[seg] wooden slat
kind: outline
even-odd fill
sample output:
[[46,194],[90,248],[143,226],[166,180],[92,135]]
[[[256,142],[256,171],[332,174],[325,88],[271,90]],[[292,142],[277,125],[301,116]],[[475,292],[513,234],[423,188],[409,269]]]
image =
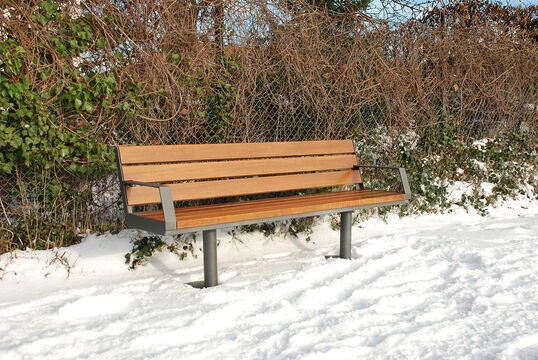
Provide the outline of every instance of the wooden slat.
[[[328,201],[332,201],[337,198],[340,201],[353,200],[357,195],[357,190],[344,191],[282,197],[247,201],[206,205],[188,207],[176,208],[175,213],[178,218],[187,219],[202,215],[205,216],[213,214],[217,216],[224,212],[232,214],[233,213],[244,212],[244,208],[248,202],[250,209],[260,208],[273,209],[292,207],[303,204],[306,200],[314,204],[320,204]],[[360,195],[363,198],[376,197],[382,196],[388,192],[385,191],[360,190]],[[157,210],[140,213],[144,216],[152,219],[159,220],[163,220],[162,210]]]
[[321,156],[298,157],[270,159],[242,160],[209,162],[150,165],[138,165],[122,167],[124,179],[148,182],[159,182],[178,181],[235,177],[292,173],[345,169],[349,169],[358,164],[355,154],[351,155]]
[[[340,192],[330,192],[314,194],[289,196],[283,197],[275,197],[264,199],[230,202],[220,203],[216,204],[202,205],[187,207],[176,208],[175,210],[176,216],[180,217],[187,216],[196,216],[197,213],[206,213],[209,211],[228,211],[226,212],[234,211],[235,208],[242,208],[246,202],[260,206],[271,206],[275,203],[275,199],[279,199],[282,204],[293,205],[293,201],[301,202],[303,198],[313,198],[317,201],[325,201],[322,199],[327,199],[333,197],[335,193],[351,193],[354,191],[344,191]],[[153,210],[151,211],[140,212],[136,214],[149,218],[163,220],[162,210]],[[364,192],[369,190],[360,190]]]
[[306,203],[316,205],[327,203],[342,202],[356,199],[359,195],[361,199],[378,198],[385,196],[386,192],[366,192],[353,190],[349,191],[327,193],[328,196],[316,196],[317,194],[287,197],[290,200],[276,201],[274,197],[265,203],[259,203],[255,200],[251,201],[238,202],[238,206],[230,206],[217,209],[207,208],[202,211],[197,211],[194,207],[188,208],[182,208],[186,210],[176,212],[178,218],[185,219],[192,219],[201,216],[218,217],[224,214],[238,214],[246,211],[271,210],[291,209],[298,206],[302,207]]
[[[214,206],[206,206],[176,209],[178,228],[182,229],[208,225],[241,221],[264,218],[291,215],[303,213],[383,203],[404,200],[406,195],[392,192],[359,190],[351,191],[278,198],[223,204],[217,212]],[[162,212],[153,212],[139,215],[162,221]]]
[[212,144],[172,145],[140,146],[119,146],[120,159],[122,164],[135,164],[169,162],[196,161],[277,157],[292,156],[298,156],[354,153],[353,144],[351,140],[331,140],[327,141],[274,142],[260,143],[246,143]]
[[[170,184],[173,201],[179,201],[244,195],[262,193],[325,187],[359,183],[360,179],[359,172],[351,170],[341,171],[288,175],[271,176],[254,178],[246,178],[227,180],[208,181],[185,183]],[[137,186],[135,187],[126,187],[126,193],[129,206],[156,203],[160,203],[159,189]]]

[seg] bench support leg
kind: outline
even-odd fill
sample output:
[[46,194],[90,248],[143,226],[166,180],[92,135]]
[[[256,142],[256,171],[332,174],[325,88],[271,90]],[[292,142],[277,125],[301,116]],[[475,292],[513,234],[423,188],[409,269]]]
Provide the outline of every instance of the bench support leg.
[[207,230],[203,232],[203,245],[204,267],[204,286],[209,287],[216,286],[218,283],[217,258],[216,230]]
[[351,240],[352,220],[352,216],[353,212],[349,211],[347,212],[341,212],[340,237],[340,258],[351,259]]

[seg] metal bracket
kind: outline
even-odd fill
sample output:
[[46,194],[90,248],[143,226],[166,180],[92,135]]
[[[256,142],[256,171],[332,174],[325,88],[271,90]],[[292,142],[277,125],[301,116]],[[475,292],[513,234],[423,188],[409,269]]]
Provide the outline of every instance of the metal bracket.
[[124,219],[127,220],[127,215],[132,213],[132,207],[128,206],[125,189],[122,167],[119,150],[119,147],[115,147],[116,163],[118,175],[119,183],[122,199],[124,206]]
[[360,170],[360,168],[367,168],[382,169],[395,170],[399,170],[401,181],[404,191],[406,200],[410,200],[411,198],[411,193],[409,184],[405,168],[401,167],[389,166],[364,165],[354,165],[352,169],[355,170]]
[[165,231],[172,231],[177,228],[177,224],[171,190],[169,186],[157,183],[153,183],[136,181],[124,181],[123,184],[129,186],[127,185],[143,186],[147,187],[158,188],[159,190],[161,202],[165,223]]

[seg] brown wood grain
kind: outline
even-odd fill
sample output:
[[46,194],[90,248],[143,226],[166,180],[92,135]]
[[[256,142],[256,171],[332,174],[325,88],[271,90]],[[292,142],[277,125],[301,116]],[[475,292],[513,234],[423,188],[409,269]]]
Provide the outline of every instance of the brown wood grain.
[[[350,191],[329,193],[268,199],[226,204],[221,204],[220,208],[216,209],[212,206],[197,207],[176,209],[179,230],[194,227],[272,217],[291,215],[310,212],[375,204],[404,200],[406,195],[392,192],[356,190]],[[162,221],[162,211],[138,214]]]
[[208,179],[278,174],[345,169],[349,169],[358,164],[356,157],[353,153],[352,155],[337,155],[282,158],[224,161],[150,165],[135,165],[122,167],[124,179],[146,182],[163,182]]
[[[212,198],[294,190],[329,187],[351,184],[356,184],[360,182],[360,176],[358,171],[349,170],[341,171],[271,176],[225,180],[218,180],[170,184],[173,201],[181,201]],[[126,194],[129,206],[156,203],[160,203],[160,197],[158,189],[148,187],[136,186],[134,187],[126,187]]]
[[221,216],[224,211],[229,215],[246,211],[269,210],[277,210],[302,206],[307,203],[314,205],[323,204],[329,202],[343,202],[357,199],[359,195],[361,199],[378,198],[386,195],[386,192],[382,192],[358,193],[356,190],[347,192],[347,194],[340,194],[330,193],[331,196],[317,197],[310,197],[307,201],[305,197],[310,195],[291,197],[289,201],[275,201],[276,198],[271,199],[271,201],[261,204],[250,201],[239,202],[240,205],[235,207],[225,207],[218,209],[205,208],[201,213],[192,209],[182,212],[177,212],[177,216],[183,219],[190,219],[195,218],[203,214],[210,217],[216,217]]
[[353,141],[349,140],[329,140],[325,141],[272,142],[260,143],[240,143],[218,144],[207,144],[136,146],[119,146],[120,159],[122,164],[134,164],[172,162],[195,161],[277,157],[292,156],[299,156],[333,154],[349,154],[354,153]]
[[[207,214],[212,213],[218,213],[224,211],[229,213],[237,211],[241,212],[246,203],[253,207],[268,207],[266,208],[293,206],[298,203],[301,204],[307,199],[313,203],[322,203],[332,199],[347,200],[355,198],[358,190],[348,190],[346,191],[328,192],[322,193],[290,196],[253,200],[232,202],[215,204],[176,208],[175,212],[178,217],[195,217],[199,213]],[[388,193],[384,191],[360,190],[360,196],[364,198],[371,197],[375,197]],[[162,219],[162,210],[156,210],[138,213],[153,219]]]
[[[200,217],[207,218],[219,218],[224,215],[229,216],[241,215],[247,212],[257,213],[261,211],[266,212],[271,215],[272,211],[286,215],[286,209],[290,209],[301,208],[305,206],[323,206],[328,203],[337,204],[358,200],[357,193],[352,196],[338,197],[339,196],[327,197],[322,200],[318,199],[312,199],[306,200],[298,195],[294,201],[288,202],[272,201],[262,205],[250,202],[242,202],[240,206],[232,207],[228,208],[224,207],[218,210],[214,209],[205,209],[201,211],[193,208],[186,208],[189,210],[176,212],[177,221],[186,221],[195,220]],[[365,195],[361,194],[360,201],[365,202],[375,200],[374,203],[386,201],[379,201],[389,195],[385,193],[379,193],[375,195],[371,194]],[[162,210],[159,213],[148,217],[157,220],[162,219]]]

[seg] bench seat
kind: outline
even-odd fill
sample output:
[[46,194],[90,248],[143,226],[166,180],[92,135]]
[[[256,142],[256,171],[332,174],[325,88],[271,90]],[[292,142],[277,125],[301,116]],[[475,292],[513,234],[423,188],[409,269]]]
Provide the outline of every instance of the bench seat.
[[[324,211],[341,212],[351,208],[365,207],[369,205],[383,206],[395,202],[405,200],[405,194],[393,192],[364,189],[358,190],[344,191],[294,196],[237,202],[176,208],[175,213],[177,221],[177,229],[185,230],[189,232],[204,227],[214,228],[241,225],[236,223],[245,221],[251,224],[253,219],[261,222],[273,220],[277,218],[290,216],[294,217],[306,216],[310,213],[319,214]],[[164,222],[163,210],[138,212],[138,216]]]

